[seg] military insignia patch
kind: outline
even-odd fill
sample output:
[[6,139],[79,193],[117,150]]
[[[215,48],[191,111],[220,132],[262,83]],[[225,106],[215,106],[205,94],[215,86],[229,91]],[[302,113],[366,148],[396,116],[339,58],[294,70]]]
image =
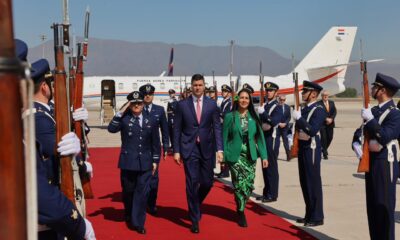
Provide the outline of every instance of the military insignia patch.
[[78,212],[74,209],[73,208],[71,218],[75,220],[79,219],[78,218]]
[[133,99],[138,99],[139,97],[139,93],[138,92],[134,92],[133,97],[135,98]]
[[151,91],[151,86],[147,85],[149,86],[146,86],[146,91],[149,92]]

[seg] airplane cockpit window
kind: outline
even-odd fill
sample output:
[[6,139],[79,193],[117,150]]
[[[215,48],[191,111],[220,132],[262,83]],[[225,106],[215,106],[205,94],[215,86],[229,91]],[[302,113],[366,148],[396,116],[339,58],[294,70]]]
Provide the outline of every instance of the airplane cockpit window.
[[165,89],[165,83],[160,83],[160,89]]
[[119,83],[118,85],[118,89],[121,90],[124,88],[123,85],[123,83]]

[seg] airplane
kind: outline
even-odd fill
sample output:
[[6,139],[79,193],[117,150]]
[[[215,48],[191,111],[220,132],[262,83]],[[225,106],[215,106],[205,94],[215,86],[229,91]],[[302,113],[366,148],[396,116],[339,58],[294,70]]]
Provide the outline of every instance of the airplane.
[[[299,85],[299,89],[302,89],[302,80],[307,80],[315,82],[319,84],[333,95],[343,92],[345,88],[344,84],[345,76],[349,62],[350,55],[352,50],[357,30],[357,27],[345,26],[335,26],[330,29],[293,70],[298,73]],[[123,105],[126,101],[126,96],[131,92],[139,89],[139,87],[150,82],[156,89],[154,103],[166,106],[169,99],[168,90],[173,89],[179,94],[185,87],[190,85],[190,76],[165,76],[165,72],[159,76],[89,76],[84,78],[84,98],[85,106],[89,107],[102,107],[105,98],[113,98],[113,105],[115,109]],[[245,83],[250,84],[255,90],[260,89],[260,75],[241,75],[235,76],[228,75],[224,76],[205,76],[206,86],[212,86],[214,78],[219,90],[223,84],[234,85],[235,89],[239,89]],[[294,83],[292,77],[292,73],[273,77],[263,76],[263,83],[269,81],[278,84],[280,88],[278,93],[287,95],[287,104],[293,104]],[[171,51],[169,69],[173,64],[173,48]],[[254,97],[260,97],[260,91],[255,91]],[[173,75],[170,68],[169,73]],[[218,100],[222,100],[221,95]]]

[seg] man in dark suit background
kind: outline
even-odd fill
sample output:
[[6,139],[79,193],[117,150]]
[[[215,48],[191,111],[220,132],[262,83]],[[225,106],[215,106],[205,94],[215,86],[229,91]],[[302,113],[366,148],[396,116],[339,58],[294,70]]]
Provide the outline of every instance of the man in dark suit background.
[[321,143],[322,147],[323,159],[327,160],[328,158],[328,149],[332,141],[334,131],[335,123],[334,121],[337,113],[335,105],[333,101],[328,99],[329,97],[329,93],[326,89],[322,93],[322,100],[319,101],[319,104],[324,108],[327,113],[327,116],[323,125],[321,129],[320,128],[321,138]]
[[286,99],[286,95],[280,95],[278,98],[279,105],[282,107],[283,117],[281,121],[278,125],[279,125],[277,129],[277,138],[275,146],[274,151],[277,157],[279,154],[280,142],[280,138],[282,138],[283,144],[285,149],[286,157],[287,161],[290,161],[290,150],[288,141],[288,137],[287,137],[289,129],[289,124],[291,117],[291,113],[290,106],[285,103]]
[[219,163],[223,160],[223,149],[222,132],[218,108],[216,101],[204,96],[205,86],[204,76],[198,74],[194,74],[191,79],[192,91],[192,95],[184,100],[180,101],[177,106],[175,118],[174,139],[174,159],[178,165],[181,165],[181,159],[183,159],[186,181],[186,192],[190,219],[192,222],[191,232],[195,233],[199,233],[199,222],[201,218],[200,206],[211,189],[213,182],[213,172],[215,152]]

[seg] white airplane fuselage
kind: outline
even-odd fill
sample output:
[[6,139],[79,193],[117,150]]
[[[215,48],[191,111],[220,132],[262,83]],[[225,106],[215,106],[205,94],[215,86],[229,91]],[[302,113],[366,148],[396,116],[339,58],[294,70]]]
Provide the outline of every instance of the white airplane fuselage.
[[[302,89],[302,80],[308,80],[318,83],[332,95],[343,92],[345,88],[344,84],[346,72],[357,29],[356,27],[332,27],[304,58],[293,70],[298,73],[299,78],[299,88]],[[101,84],[103,80],[113,80],[115,84],[115,92],[117,103],[117,109],[126,101],[126,96],[131,92],[139,89],[140,86],[149,83],[155,87],[155,94],[154,103],[166,106],[169,99],[168,92],[169,89],[174,89],[178,96],[184,86],[190,86],[190,76],[95,76],[91,76],[84,79],[84,101],[87,107],[92,108],[100,108],[101,90]],[[259,75],[240,75],[238,76],[205,76],[206,86],[211,86],[215,80],[218,90],[219,99],[222,100],[220,89],[223,84],[232,85],[231,80],[237,90],[245,83],[249,84],[255,89],[254,97],[260,96],[260,79]],[[292,73],[273,77],[264,76],[262,82],[273,82],[279,85],[280,88],[278,93],[287,95],[287,104],[293,104],[294,81],[293,83]]]

